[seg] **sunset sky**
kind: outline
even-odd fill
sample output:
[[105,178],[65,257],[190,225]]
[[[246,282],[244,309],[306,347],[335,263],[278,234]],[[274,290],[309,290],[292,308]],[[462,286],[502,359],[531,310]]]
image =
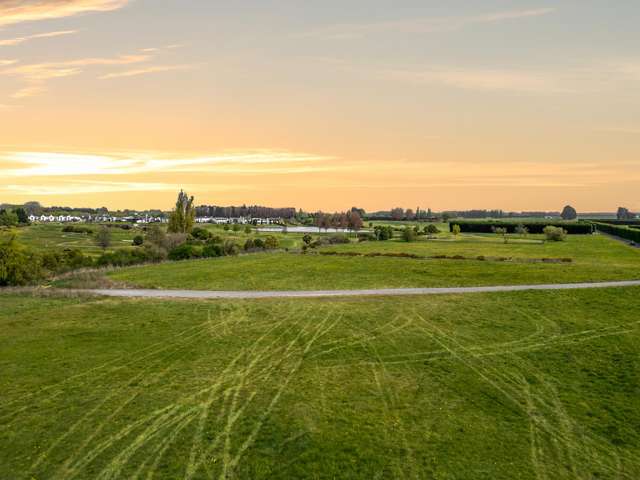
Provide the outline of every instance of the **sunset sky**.
[[572,1],[360,1],[70,0],[0,0],[0,203],[36,200],[46,205],[105,206],[112,208],[170,208],[180,187],[195,195],[197,204],[262,204],[338,211],[356,205],[371,211],[393,207],[442,209],[501,208],[507,210],[559,210],[568,202],[581,211],[614,211],[619,205],[640,209],[640,2]]

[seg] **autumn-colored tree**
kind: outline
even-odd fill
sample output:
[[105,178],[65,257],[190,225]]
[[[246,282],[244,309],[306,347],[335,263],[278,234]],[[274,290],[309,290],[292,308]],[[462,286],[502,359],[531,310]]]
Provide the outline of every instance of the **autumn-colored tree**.
[[404,217],[404,211],[402,208],[396,207],[398,208],[393,208],[390,213],[393,220],[402,220]]
[[177,199],[175,209],[171,212],[169,220],[168,229],[169,233],[191,233],[195,219],[195,209],[193,204],[194,200],[193,196],[189,197],[185,192],[181,190]]

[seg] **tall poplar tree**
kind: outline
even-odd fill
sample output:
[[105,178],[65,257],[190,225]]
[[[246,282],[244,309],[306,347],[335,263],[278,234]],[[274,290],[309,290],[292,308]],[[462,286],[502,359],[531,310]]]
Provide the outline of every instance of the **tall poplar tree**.
[[169,233],[190,233],[193,227],[195,219],[195,208],[193,204],[194,200],[193,196],[189,197],[182,189],[177,198],[175,209],[171,212],[169,220],[168,229]]

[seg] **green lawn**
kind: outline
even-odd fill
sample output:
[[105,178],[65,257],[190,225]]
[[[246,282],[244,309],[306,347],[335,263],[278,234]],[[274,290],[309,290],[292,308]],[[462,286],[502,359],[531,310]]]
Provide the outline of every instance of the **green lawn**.
[[[168,263],[116,270],[108,274],[111,279],[131,285],[146,287],[228,290],[277,290],[382,288],[528,284],[640,279],[640,251],[604,236],[569,236],[565,242],[543,243],[534,238],[505,244],[496,236],[462,236],[457,239],[425,241],[408,243],[398,241],[376,242],[323,247],[323,251],[385,252],[390,253],[408,252],[427,256],[436,255],[461,255],[472,258],[482,255],[489,257],[514,257],[510,262],[467,260],[414,259],[381,257],[344,257],[309,254],[274,253]],[[574,262],[567,264],[526,263],[526,259],[545,258],[571,258]]]
[[24,479],[327,478],[533,479],[640,479],[640,288],[587,291],[498,293],[431,297],[200,302],[87,298],[40,298],[8,293],[0,294],[0,479]]
[[[102,249],[95,243],[95,236],[79,233],[73,233],[61,232],[65,224],[55,224],[36,224],[26,227],[14,228],[10,230],[0,231],[0,241],[14,235],[20,243],[36,250],[62,250],[66,248],[79,249],[86,254],[97,255],[102,253]],[[111,245],[109,251],[122,247],[131,247],[134,236],[144,233],[141,228],[134,228],[127,230],[111,227]],[[78,224],[78,226],[91,228],[96,231],[101,227],[99,225],[87,224]]]

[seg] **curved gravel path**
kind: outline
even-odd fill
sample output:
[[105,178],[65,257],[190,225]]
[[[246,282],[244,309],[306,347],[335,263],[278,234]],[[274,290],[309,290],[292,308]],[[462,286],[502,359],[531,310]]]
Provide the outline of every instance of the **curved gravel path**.
[[325,297],[380,296],[426,295],[521,291],[538,290],[567,290],[640,286],[640,280],[627,281],[584,283],[493,286],[465,287],[419,288],[373,289],[351,290],[280,291],[223,291],[189,290],[137,289],[96,289],[87,291],[96,294],[115,297],[173,298],[212,299],[244,299],[267,298],[302,298]]

